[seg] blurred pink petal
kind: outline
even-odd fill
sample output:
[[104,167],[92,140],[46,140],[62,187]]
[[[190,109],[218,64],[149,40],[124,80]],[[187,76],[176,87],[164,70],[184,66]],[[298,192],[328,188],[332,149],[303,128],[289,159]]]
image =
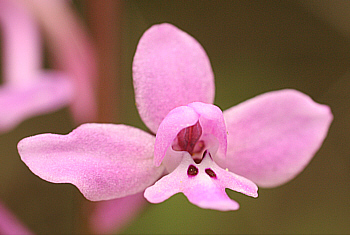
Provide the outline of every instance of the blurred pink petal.
[[34,76],[42,66],[42,50],[41,37],[38,25],[33,17],[28,10],[21,4],[12,0],[0,0],[0,18],[2,42],[2,60],[3,80],[6,85],[12,85],[17,86],[24,85],[28,82],[30,83],[37,78]]
[[177,193],[183,192],[190,202],[204,209],[211,209],[224,211],[231,210],[236,210],[239,208],[239,204],[228,197],[224,189],[227,188],[243,193],[250,196],[256,197],[258,196],[257,192],[258,188],[254,183],[249,180],[222,169],[218,166],[215,163],[208,152],[206,152],[201,163],[196,164],[188,153],[184,153],[183,158],[179,166],[172,172],[162,178],[153,185],[145,190],[145,198],[152,203],[160,203]]
[[43,31],[47,44],[49,55],[49,59],[52,59],[56,67],[68,75],[74,87],[74,99],[71,100],[70,107],[74,120],[78,123],[82,123],[96,121],[97,115],[97,108],[93,86],[97,77],[97,71],[94,51],[90,40],[86,33],[84,26],[80,20],[73,11],[69,1],[57,0],[11,0],[29,10]]
[[47,134],[38,135],[21,140],[18,145],[18,150],[22,160],[30,169],[34,173],[40,177],[50,182],[57,183],[71,183],[77,187],[87,199],[94,201],[114,199],[134,194],[142,191],[157,180],[163,172],[163,167],[154,168],[153,161],[153,152],[155,137],[139,129],[125,125],[103,124],[84,124],[79,127],[67,135]]
[[95,53],[91,41],[86,32],[84,25],[72,9],[70,1],[58,0],[15,0],[24,4],[34,15],[43,29],[49,52],[50,57],[57,66],[69,75],[75,88],[74,98],[70,106],[71,111],[74,118],[77,123],[91,122],[96,121],[97,115],[97,108],[94,91],[95,78],[97,80],[97,67],[95,59]]
[[90,218],[90,222],[92,230],[95,234],[109,234],[113,232],[117,232],[124,228],[137,214],[141,212],[141,210],[147,202],[143,195],[143,192],[117,199],[98,202]]
[[158,127],[169,111],[179,106],[186,105],[192,102],[198,101],[206,103],[213,103],[215,90],[214,77],[209,60],[203,48],[194,38],[170,24],[165,23],[153,26],[144,33],[139,42],[135,55],[133,65],[133,75],[137,108],[142,119],[147,126],[153,133],[157,132]]
[[0,234],[7,235],[31,235],[32,233],[22,224],[18,220],[0,201]]
[[293,90],[281,90],[263,94],[224,111],[224,117],[227,125],[228,133],[228,151],[226,159],[218,162],[219,166],[226,167],[231,171],[250,179],[260,186],[265,187],[275,187],[287,182],[292,179],[303,170],[321,146],[326,136],[332,120],[332,115],[329,107],[316,103],[308,96],[300,92]]
[[71,101],[73,92],[72,84],[69,79],[66,78],[64,74],[57,72],[44,72],[35,76],[39,77],[31,83],[22,84],[22,86],[6,86],[0,87],[0,132],[8,131],[13,128],[21,122],[26,119],[39,114],[43,114],[55,111],[58,109],[63,107]]
[[68,73],[53,71],[46,71],[42,69],[42,48],[38,23],[29,10],[20,1],[0,0],[0,20],[3,39],[3,78],[4,82],[0,90],[0,132],[8,131],[24,120],[31,117],[55,111],[67,105],[73,101],[73,95],[76,89],[71,78]]

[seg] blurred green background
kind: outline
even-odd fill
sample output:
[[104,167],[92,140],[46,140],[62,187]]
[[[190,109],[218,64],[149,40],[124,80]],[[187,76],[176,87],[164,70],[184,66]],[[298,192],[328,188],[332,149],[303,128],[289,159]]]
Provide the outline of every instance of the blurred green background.
[[[131,69],[133,56],[139,39],[145,30],[155,23],[169,22],[192,35],[202,44],[210,58],[216,79],[216,95],[215,104],[224,110],[245,100],[268,91],[285,88],[294,88],[311,96],[315,101],[329,105],[334,113],[334,120],[324,144],[306,169],[296,178],[287,184],[273,189],[259,189],[259,197],[255,199],[230,191],[229,195],[240,203],[241,207],[238,211],[228,212],[220,212],[200,209],[189,203],[183,195],[176,195],[163,203],[149,206],[130,223],[122,232],[126,234],[198,234],[273,234],[333,234],[350,232],[350,147],[349,142],[350,133],[350,1],[345,0],[325,1],[188,1],[181,0],[167,1],[139,1],[129,0],[123,2],[121,27],[114,30],[122,32],[121,67],[119,81],[118,100],[119,104],[118,117],[115,122],[124,123],[145,129],[145,125],[141,122],[134,104]],[[57,112],[27,120],[11,132],[0,135],[0,196],[27,226],[37,233],[44,234],[74,234],[84,225],[84,215],[80,208],[85,200],[74,186],[62,184],[58,185],[46,182],[33,175],[20,160],[16,148],[17,142],[24,137],[40,133],[68,133],[75,127],[67,108]],[[86,1],[73,1],[83,18],[85,17]]]

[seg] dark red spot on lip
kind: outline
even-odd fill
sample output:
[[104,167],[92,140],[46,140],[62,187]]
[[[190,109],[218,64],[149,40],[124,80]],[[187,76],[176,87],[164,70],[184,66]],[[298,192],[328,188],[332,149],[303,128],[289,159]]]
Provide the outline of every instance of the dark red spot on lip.
[[188,176],[196,176],[198,173],[198,168],[193,165],[190,165],[188,168],[187,172]]
[[204,170],[206,171],[205,172],[212,178],[217,178],[216,174],[215,173],[212,169],[208,168]]

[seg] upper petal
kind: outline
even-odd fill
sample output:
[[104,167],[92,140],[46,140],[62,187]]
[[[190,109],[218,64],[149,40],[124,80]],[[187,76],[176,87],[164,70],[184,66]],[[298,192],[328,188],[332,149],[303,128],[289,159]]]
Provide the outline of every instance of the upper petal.
[[191,102],[198,101],[208,103],[213,103],[215,90],[214,81],[214,77],[209,60],[203,48],[194,38],[170,24],[166,24],[155,25],[148,29],[140,39],[135,55],[133,63],[133,74],[136,102],[138,110],[142,119],[151,131],[156,132],[161,122],[168,113],[171,110],[178,106],[185,105]]
[[84,124],[79,127],[67,135],[47,134],[38,135],[21,140],[18,145],[18,150],[22,159],[32,172],[45,180],[55,183],[72,183],[82,192],[87,199],[95,201],[112,199],[122,197],[140,192],[153,183],[159,178],[163,171],[163,167],[153,167],[153,159],[154,137],[146,132],[129,126],[109,124]]
[[241,104],[224,111],[224,116],[228,132],[228,150],[226,160],[219,159],[218,164],[223,167],[227,167],[230,171],[243,176],[251,180],[260,186],[265,187],[274,187],[282,184],[290,180],[303,170],[312,158],[321,145],[326,136],[333,117],[328,106],[315,103],[311,98],[304,94],[295,90],[286,89],[267,93],[256,97]]

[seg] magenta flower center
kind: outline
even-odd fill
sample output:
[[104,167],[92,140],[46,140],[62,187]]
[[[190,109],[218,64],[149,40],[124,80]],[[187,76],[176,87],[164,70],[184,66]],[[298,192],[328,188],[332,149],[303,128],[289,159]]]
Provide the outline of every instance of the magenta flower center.
[[195,162],[195,163],[199,164],[202,160],[202,154],[205,147],[205,144],[203,140],[199,140],[202,135],[202,128],[199,122],[199,120],[195,125],[185,128],[180,131],[177,136],[177,143],[173,143],[173,149],[177,151],[187,151],[192,157]]

